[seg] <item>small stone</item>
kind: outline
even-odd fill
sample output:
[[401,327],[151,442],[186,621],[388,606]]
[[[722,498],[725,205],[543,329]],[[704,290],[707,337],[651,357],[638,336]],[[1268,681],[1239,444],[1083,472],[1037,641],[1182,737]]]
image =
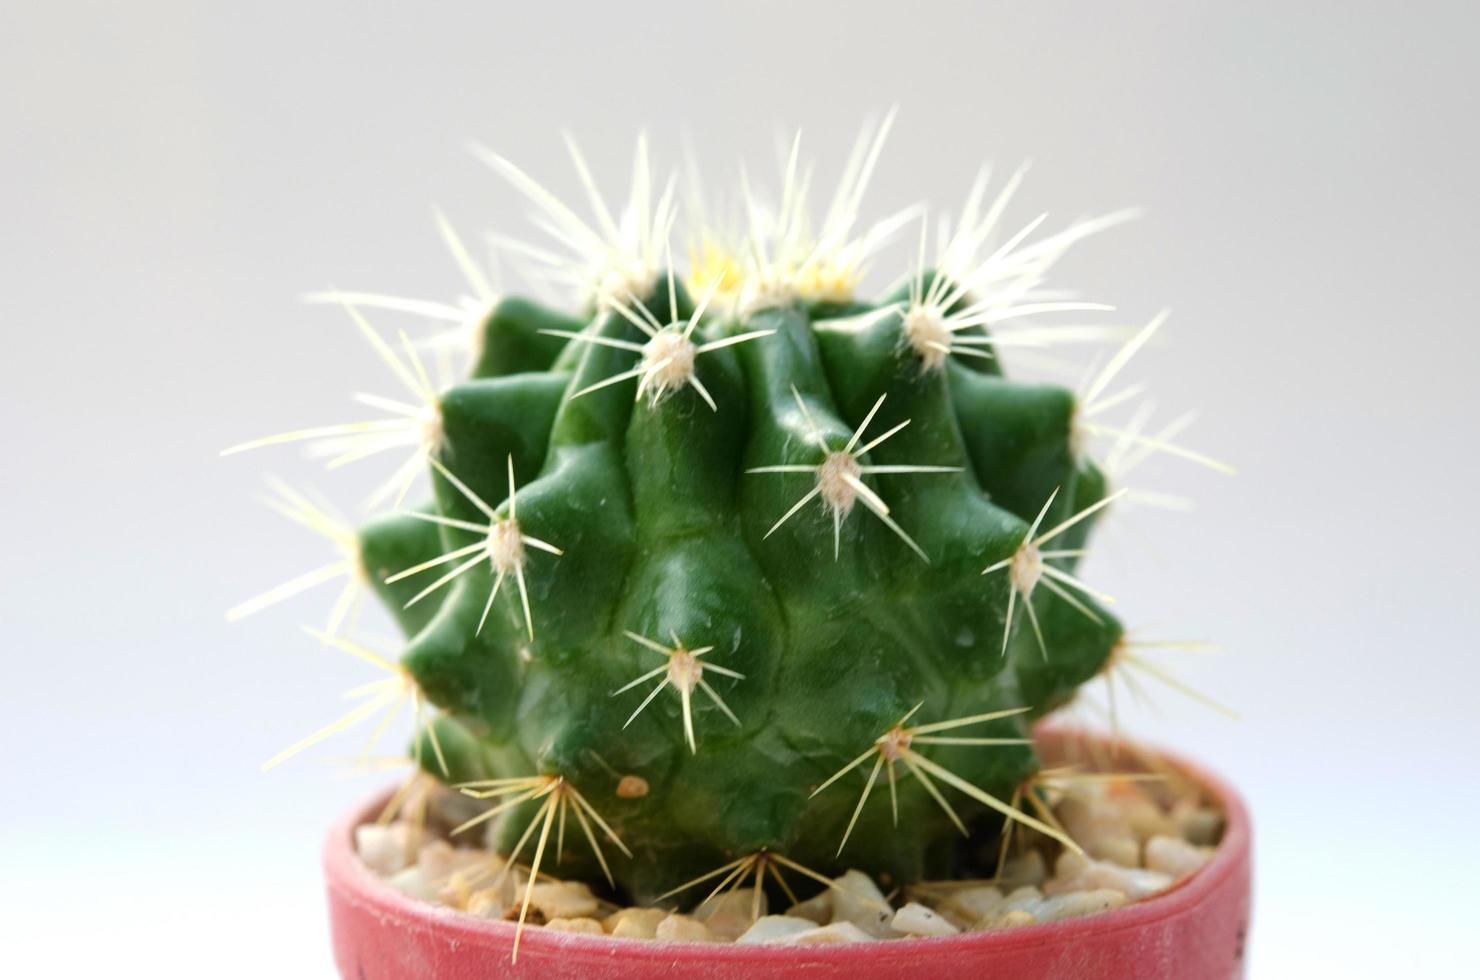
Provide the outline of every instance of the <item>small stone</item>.
[[684,942],[721,942],[722,938],[717,935],[703,922],[695,918],[677,913],[668,914],[657,926],[654,938],[661,941]]
[[940,936],[957,934],[960,930],[941,915],[916,902],[910,902],[896,912],[892,920],[893,930],[911,935],[924,936]]
[[831,921],[833,913],[833,889],[827,888],[812,897],[789,908],[786,913],[789,916],[807,919],[818,925],[826,925]]
[[388,825],[364,824],[355,828],[356,851],[365,865],[381,876],[388,876],[403,869],[407,864],[411,853],[409,825],[403,822],[396,822]]
[[972,931],[978,931],[994,929],[1013,928],[1035,924],[1037,920],[1033,914],[1025,909],[1018,908],[1005,910],[986,916],[974,926]]
[[1212,857],[1213,849],[1194,845],[1177,837],[1155,836],[1148,840],[1145,849],[1145,866],[1149,869],[1167,874],[1176,880],[1185,878],[1201,868]]
[[1084,846],[1089,853],[1098,858],[1125,867],[1139,867],[1141,860],[1141,847],[1136,837],[1129,835],[1119,835],[1088,840]]
[[1054,878],[1068,878],[1081,872],[1090,866],[1091,859],[1086,856],[1065,849],[1059,856],[1055,864]]
[[604,935],[605,931],[601,923],[594,919],[585,917],[575,918],[554,918],[546,921],[545,928],[550,930],[598,935]]
[[438,878],[450,875],[455,868],[455,850],[448,842],[438,839],[423,845],[417,852],[416,866],[426,878]]
[[1043,897],[1043,892],[1035,886],[1024,886],[1014,890],[1006,895],[1001,905],[997,911],[1002,912],[1027,909],[1037,905]]
[[452,873],[444,884],[438,890],[437,899],[440,903],[457,908],[464,908],[472,893],[472,889],[465,872],[460,870]]
[[1148,795],[1142,782],[1133,780],[1116,780],[1108,783],[1104,788],[1104,801],[1114,814],[1118,824],[1129,829],[1138,840],[1143,841],[1152,836],[1177,833],[1176,822]]
[[464,911],[483,918],[502,919],[511,904],[506,888],[498,887],[491,887],[472,892],[468,897],[464,905]]
[[464,909],[474,914],[489,918],[503,918],[522,901],[523,892],[528,879],[517,867],[504,874],[481,875],[479,880],[489,882],[486,886],[470,893],[464,901]]
[[960,930],[972,929],[980,919],[994,911],[1004,898],[1000,889],[990,886],[974,886],[968,888],[953,890],[934,898],[928,899],[930,907],[946,918]]
[[968,930],[980,917],[950,904],[944,900],[939,901],[932,901],[927,907],[941,916],[959,931]]
[[850,922],[873,938],[889,938],[896,935],[892,927],[893,910],[871,877],[858,870],[850,870],[835,880],[832,892],[833,912],[832,923]]
[[582,918],[589,917],[598,910],[598,901],[587,885],[580,882],[557,881],[536,884],[531,890],[530,906],[542,913],[547,920],[562,918]]
[[737,889],[707,899],[693,912],[693,916],[704,923],[713,933],[725,940],[734,941],[751,927],[754,921],[768,912],[768,900],[763,890],[756,905],[756,889],[752,887]]
[[955,905],[973,914],[978,918],[995,910],[1006,898],[999,888],[988,886],[978,886],[959,890],[950,896],[950,901]]
[[440,883],[451,876],[454,872],[485,860],[489,857],[483,850],[468,848],[455,848],[446,841],[438,839],[423,845],[418,852],[416,866],[428,881]]
[[816,929],[818,925],[807,919],[784,915],[768,915],[760,918],[734,941],[738,944],[758,944],[778,942],[795,935]]
[[1088,836],[1101,825],[1113,826],[1113,822],[1104,820],[1098,798],[1077,792],[1065,796],[1054,809],[1055,814],[1070,837],[1076,840]]
[[427,879],[420,869],[413,865],[395,873],[385,880],[388,884],[407,895],[428,901],[436,900],[437,888],[429,883]]
[[1173,805],[1172,818],[1180,835],[1192,844],[1203,846],[1209,846],[1217,843],[1222,833],[1223,821],[1222,814],[1215,810],[1198,804],[1190,800],[1183,800]]
[[1159,871],[1124,867],[1105,861],[1087,860],[1067,852],[1060,858],[1055,876],[1044,885],[1044,893],[1052,895],[1099,889],[1112,889],[1123,892],[1132,900],[1143,898],[1163,890],[1172,884],[1172,877]]
[[1037,921],[1035,911],[1043,900],[1043,893],[1036,886],[1023,886],[1012,891],[970,927],[973,932],[986,929],[1009,928],[1031,924]]
[[608,933],[616,937],[640,939],[655,939],[657,926],[670,914],[667,910],[654,908],[624,908],[607,917],[603,922]]
[[795,934],[780,942],[784,945],[818,945],[868,941],[875,938],[851,922],[839,921]]
[[1093,915],[1124,905],[1128,900],[1125,893],[1114,889],[1098,889],[1086,891],[1072,892],[1045,898],[1031,910],[1037,922],[1052,922],[1060,919]]
[[1071,840],[1075,841],[1092,857],[1112,861],[1134,867],[1139,865],[1139,841],[1126,825],[1121,810],[1102,796],[1089,797],[1069,796],[1062,801],[1055,812]]

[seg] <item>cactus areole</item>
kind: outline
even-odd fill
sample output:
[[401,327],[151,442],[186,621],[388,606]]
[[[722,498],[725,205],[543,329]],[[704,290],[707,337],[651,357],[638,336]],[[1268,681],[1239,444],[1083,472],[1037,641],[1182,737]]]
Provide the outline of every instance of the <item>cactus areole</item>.
[[[1093,522],[1115,493],[1082,446],[1112,376],[1159,321],[1137,334],[1084,392],[1006,377],[997,354],[1009,344],[1051,345],[1057,327],[1024,318],[1107,308],[1068,300],[1043,285],[1050,266],[1072,243],[1118,218],[1095,219],[1043,237],[997,231],[1017,176],[992,201],[979,183],[949,235],[926,257],[924,228],[899,285],[874,299],[861,294],[861,274],[882,244],[922,219],[918,208],[862,228],[858,206],[883,134],[863,140],[824,219],[812,222],[794,146],[777,208],[746,192],[746,227],[732,236],[711,228],[676,238],[672,189],[653,194],[646,146],[640,143],[631,201],[617,218],[601,201],[578,154],[595,216],[589,224],[502,157],[482,156],[534,202],[570,256],[519,245],[522,258],[547,259],[574,289],[565,309],[495,292],[445,221],[442,227],[477,296],[456,304],[418,304],[372,294],[336,294],[418,404],[364,398],[391,413],[387,421],[307,430],[267,441],[337,440],[342,463],[398,446],[413,451],[394,482],[430,476],[427,499],[378,497],[383,507],[348,546],[352,576],[369,583],[405,630],[404,649],[379,657],[335,635],[342,609],[325,638],[392,669],[372,704],[393,707],[410,694],[419,711],[413,752],[423,770],[488,802],[475,833],[493,826],[500,847],[565,874],[607,875],[633,901],[698,901],[740,859],[763,852],[827,876],[856,867],[892,884],[952,874],[966,830],[1033,818],[1007,802],[1038,766],[1027,732],[1105,667],[1122,636],[1102,597],[1074,575]],[[362,314],[377,307],[452,321],[472,367],[463,381],[434,386],[424,342],[383,333]],[[583,832],[551,833],[555,817]]]

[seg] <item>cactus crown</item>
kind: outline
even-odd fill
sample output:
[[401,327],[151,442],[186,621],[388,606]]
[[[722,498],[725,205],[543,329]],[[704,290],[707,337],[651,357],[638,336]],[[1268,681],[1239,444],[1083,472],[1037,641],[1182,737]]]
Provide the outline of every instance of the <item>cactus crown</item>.
[[[382,419],[284,434],[246,446],[306,439],[343,464],[390,449],[410,454],[370,502],[391,509],[353,533],[304,496],[282,487],[275,505],[292,519],[330,535],[344,558],[233,611],[237,615],[339,574],[349,577],[322,638],[388,672],[349,716],[284,753],[411,699],[419,716],[414,752],[425,771],[488,802],[501,844],[529,859],[597,865],[639,901],[754,870],[862,868],[897,883],[945,872],[969,823],[1007,818],[1062,836],[1006,801],[1037,770],[1028,727],[1113,662],[1123,636],[1102,595],[1074,574],[1093,522],[1119,494],[1085,451],[1087,436],[1115,434],[1122,464],[1153,448],[1191,455],[1135,424],[1111,430],[1102,415],[1137,394],[1112,383],[1161,318],[1136,331],[1080,392],[1004,377],[999,349],[1104,339],[1112,329],[1030,324],[1039,316],[1109,308],[1064,298],[1045,278],[1070,245],[1124,217],[1116,214],[1039,236],[1040,219],[1007,236],[999,232],[1021,171],[989,199],[985,176],[932,253],[918,208],[866,227],[860,206],[888,124],[861,140],[829,208],[814,223],[806,191],[810,174],[793,143],[777,207],[766,209],[746,185],[743,235],[708,227],[692,236],[687,274],[672,261],[673,185],[655,193],[645,143],[639,141],[630,200],[618,216],[603,202],[574,143],[571,156],[590,193],[590,223],[501,156],[479,155],[529,198],[561,251],[505,241],[506,248],[576,291],[579,315],[498,293],[445,220],[438,224],[473,293],[453,303],[333,293],[412,399],[360,396]],[[360,583],[384,599],[408,637],[397,660],[340,637]],[[879,248],[915,219],[923,225],[912,271],[892,293],[870,302],[855,291]],[[449,322],[454,330],[427,343],[388,342],[358,311],[373,306]],[[456,342],[471,355],[468,378],[444,388],[432,383],[423,356]],[[408,487],[420,472],[431,474],[431,499],[404,507]],[[567,815],[585,832],[564,838]]]

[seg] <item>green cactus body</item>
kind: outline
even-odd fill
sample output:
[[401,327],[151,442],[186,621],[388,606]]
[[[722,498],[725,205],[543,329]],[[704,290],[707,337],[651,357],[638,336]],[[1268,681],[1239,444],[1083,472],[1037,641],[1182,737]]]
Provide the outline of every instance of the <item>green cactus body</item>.
[[[469,493],[438,472],[432,514],[473,525],[489,522],[472,496],[508,515],[507,460],[512,459],[519,530],[562,549],[560,556],[526,548],[523,567],[532,625],[508,576],[480,629],[496,570],[485,560],[408,609],[404,604],[437,570],[381,587],[411,637],[404,661],[423,692],[448,713],[438,724],[452,770],[443,777],[430,751],[421,756],[429,770],[453,783],[543,773],[560,775],[580,790],[632,851],[612,872],[637,897],[647,899],[740,855],[766,848],[815,869],[858,866],[902,882],[936,872],[955,827],[923,783],[900,764],[897,782],[898,825],[882,791],[860,814],[843,855],[835,855],[867,773],[864,768],[815,797],[812,792],[919,704],[915,724],[1026,706],[1030,711],[961,730],[961,736],[1015,738],[1099,669],[1119,636],[1115,622],[1084,595],[1098,622],[1043,588],[1030,595],[1048,656],[1024,622],[1003,646],[1010,577],[981,571],[1015,552],[1042,505],[1057,491],[1048,524],[1101,500],[1103,483],[1084,479],[1069,447],[1069,392],[1016,383],[952,360],[925,371],[892,305],[816,322],[799,302],[700,323],[695,344],[758,331],[765,335],[698,355],[693,368],[714,409],[693,385],[636,399],[637,377],[575,396],[577,392],[632,369],[637,353],[573,339],[544,366],[520,357],[504,372],[485,354],[481,376],[445,391],[439,462]],[[814,423],[831,451],[842,450],[883,395],[857,446],[908,422],[856,463],[887,470],[856,476],[882,499],[907,542],[857,497],[830,505],[821,492],[771,533],[777,520],[820,483],[815,473],[746,473],[765,466],[820,466],[827,457],[810,430]],[[479,531],[398,516],[370,524],[361,543],[377,569],[412,566],[482,541]],[[962,779],[1003,800],[1037,765],[1027,745],[942,745],[920,751]],[[559,317],[521,300],[505,300],[489,317],[502,340],[527,352]],[[608,310],[585,329],[636,346],[650,339],[625,317]],[[683,323],[693,309],[680,287],[675,311],[660,288],[647,304],[658,324]],[[629,633],[669,648],[708,648],[691,675]],[[966,817],[986,808],[948,786],[936,785]],[[617,795],[622,776],[640,777],[648,791],[637,799]],[[688,698],[697,751],[688,744],[682,714]],[[633,719],[634,709],[664,679],[670,683]],[[525,827],[515,818],[504,824],[509,845]],[[886,472],[891,467],[938,467],[949,472]],[[658,668],[648,683],[615,693]]]
[[[432,469],[432,499],[371,521],[360,532],[357,553],[370,582],[405,630],[404,678],[443,713],[417,737],[422,768],[449,784],[557,776],[576,791],[630,854],[611,854],[611,874],[633,899],[647,902],[746,854],[771,853],[828,875],[855,866],[893,883],[949,874],[961,825],[984,817],[1030,819],[1004,803],[1039,766],[1027,738],[1032,724],[1104,668],[1121,638],[1120,626],[1073,575],[1091,525],[1108,498],[1106,476],[1080,452],[1080,398],[1066,389],[1005,378],[994,355],[989,287],[958,272],[922,272],[875,304],[836,287],[860,261],[844,234],[825,275],[779,250],[737,290],[716,275],[670,278],[651,244],[616,259],[602,251],[593,280],[635,265],[622,290],[591,289],[590,318],[573,317],[522,298],[490,299],[480,316],[470,378],[437,394],[423,452]],[[1083,227],[1024,255],[1008,280],[1024,296]],[[500,846],[526,845],[543,798],[531,795],[497,824]],[[594,836],[564,835],[562,873],[590,872]],[[533,182],[498,157],[490,161],[527,191]]]

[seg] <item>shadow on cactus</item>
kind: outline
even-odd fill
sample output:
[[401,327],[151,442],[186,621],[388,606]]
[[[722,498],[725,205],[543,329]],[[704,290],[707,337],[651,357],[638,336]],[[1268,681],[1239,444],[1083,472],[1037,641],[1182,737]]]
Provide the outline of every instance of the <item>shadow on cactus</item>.
[[[859,207],[889,124],[861,139],[825,217],[813,223],[797,143],[786,163],[778,205],[768,208],[745,186],[743,228],[694,231],[687,273],[670,258],[675,192],[654,188],[645,143],[639,143],[631,199],[618,217],[604,204],[575,145],[571,150],[592,202],[590,224],[501,156],[479,154],[530,199],[565,253],[503,240],[502,248],[577,288],[578,316],[498,292],[445,220],[438,222],[474,296],[446,304],[364,293],[319,295],[345,306],[410,397],[360,396],[382,419],[291,432],[236,448],[304,440],[339,466],[390,450],[409,455],[371,501],[395,505],[345,543],[345,558],[238,608],[243,613],[342,574],[369,584],[395,614],[408,639],[395,661],[334,635],[347,621],[343,594],[325,637],[388,672],[349,715],[278,757],[410,701],[420,716],[414,752],[425,771],[487,803],[474,826],[496,819],[499,844],[532,864],[602,873],[639,902],[670,896],[689,902],[740,877],[830,875],[855,866],[895,884],[951,874],[959,838],[975,820],[1017,821],[1075,845],[1007,801],[1038,768],[1028,730],[1105,667],[1122,636],[1105,597],[1075,574],[1092,524],[1119,494],[1085,453],[1091,436],[1205,460],[1158,437],[1105,424],[1103,415],[1140,395],[1113,382],[1154,330],[1052,323],[1061,314],[1105,311],[1045,285],[1050,268],[1077,241],[1124,218],[1116,214],[1038,237],[1040,219],[1007,236],[998,230],[1021,171],[989,199],[985,175],[933,251],[918,207],[865,227]],[[1080,391],[1004,377],[1000,351],[1126,340]],[[876,302],[854,294],[878,250],[918,220],[920,244],[902,284]],[[452,323],[448,337],[387,340],[358,312],[372,307]],[[471,376],[446,388],[434,384],[424,362],[446,357],[450,340],[470,352]],[[339,528],[295,494],[280,509],[308,527]],[[432,496],[406,507],[407,488],[426,471]]]

